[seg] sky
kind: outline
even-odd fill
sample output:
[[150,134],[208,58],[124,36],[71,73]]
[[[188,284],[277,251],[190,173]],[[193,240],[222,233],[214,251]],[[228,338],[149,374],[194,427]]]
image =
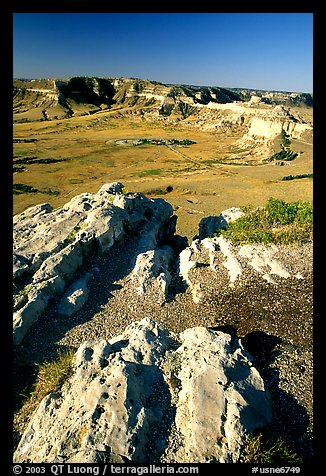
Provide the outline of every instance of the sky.
[[130,77],[152,80],[168,84],[183,84],[300,92],[313,92],[313,13],[14,13],[13,18],[13,77],[18,78],[68,78],[74,76],[91,76],[107,78]]

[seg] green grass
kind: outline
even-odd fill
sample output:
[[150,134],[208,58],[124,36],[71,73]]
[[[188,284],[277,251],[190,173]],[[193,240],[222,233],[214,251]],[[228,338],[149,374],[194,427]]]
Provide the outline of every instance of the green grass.
[[136,174],[140,177],[142,177],[150,175],[160,175],[162,172],[162,170],[158,169],[151,169],[143,171],[142,171]]
[[313,223],[313,211],[312,204],[304,201],[290,202],[285,202],[279,199],[274,198],[270,198],[267,203],[265,208],[258,208],[254,210],[247,209],[247,213],[243,216],[228,225],[227,229],[216,231],[212,236],[218,236],[222,235],[229,239],[234,244],[259,243],[289,244],[296,243],[301,244],[312,239]]
[[255,464],[262,463],[271,463],[275,464],[286,463],[290,464],[301,463],[303,462],[302,458],[295,453],[285,442],[281,437],[269,439],[265,438],[261,433],[256,436],[252,436],[247,439],[247,444],[244,453],[244,458],[246,463],[251,463]]
[[52,362],[46,362],[39,365],[37,377],[32,395],[33,397],[40,401],[49,393],[55,393],[61,390],[62,387],[72,373],[72,362],[75,352],[73,349],[65,352],[61,351],[58,352],[58,357]]

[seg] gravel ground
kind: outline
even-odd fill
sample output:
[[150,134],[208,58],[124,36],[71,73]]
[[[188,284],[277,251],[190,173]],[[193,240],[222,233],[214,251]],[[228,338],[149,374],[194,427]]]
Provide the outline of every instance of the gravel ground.
[[[121,333],[128,324],[148,316],[169,330],[179,332],[189,327],[204,326],[225,331],[243,339],[243,343],[254,358],[254,362],[264,379],[271,393],[274,404],[274,421],[266,431],[272,436],[281,436],[307,461],[312,460],[312,417],[313,413],[312,390],[312,243],[294,249],[282,248],[281,255],[286,258],[287,268],[290,272],[300,271],[304,279],[289,278],[282,280],[276,285],[265,282],[255,274],[247,275],[234,287],[227,286],[225,274],[209,276],[209,285],[205,291],[205,299],[197,305],[193,302],[190,291],[185,289],[181,282],[175,277],[172,284],[173,294],[163,304],[154,291],[147,296],[137,295],[128,275],[132,269],[137,237],[128,237],[122,246],[115,245],[107,252],[88,263],[88,269],[93,275],[89,282],[90,296],[83,308],[68,319],[58,316],[55,302],[48,308],[48,312],[35,324],[18,349],[14,361],[16,394],[21,393],[27,383],[25,378],[36,363],[54,358],[58,348],[76,348],[85,340],[97,338],[110,338]],[[205,288],[210,270],[206,268],[195,268],[193,272],[196,280]]]

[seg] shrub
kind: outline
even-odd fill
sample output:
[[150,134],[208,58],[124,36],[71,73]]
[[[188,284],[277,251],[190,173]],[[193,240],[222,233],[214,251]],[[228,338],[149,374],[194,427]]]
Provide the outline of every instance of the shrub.
[[270,198],[267,203],[265,211],[268,217],[269,224],[273,225],[294,223],[296,222],[302,224],[307,223],[311,224],[313,213],[312,206],[309,202],[301,201],[287,203],[279,199]]
[[284,149],[279,152],[274,154],[271,158],[270,160],[276,160],[291,161],[295,159],[298,155],[299,154],[289,150]]
[[265,208],[258,208],[255,210],[247,210],[246,214],[228,225],[227,229],[223,230],[217,230],[212,236],[220,236],[222,234],[235,244],[256,243],[272,243],[279,244],[302,243],[308,240],[312,239],[313,219],[313,210],[312,206],[309,202],[301,201],[288,203],[278,199],[270,198]]
[[39,191],[40,190],[36,189],[33,187],[25,184],[17,183],[18,184],[13,184],[13,192],[14,194],[31,193],[38,193]]
[[174,107],[174,104],[163,104],[160,109],[159,112],[160,115],[166,116],[170,116]]
[[18,184],[13,184],[13,194],[33,193],[42,193],[52,195],[57,195],[61,192],[55,190],[47,189],[40,190],[33,187],[32,186],[20,183],[16,183]]
[[283,130],[285,129],[282,129],[282,134],[281,132],[282,138],[282,139],[284,147],[286,147],[290,146],[291,142],[289,139],[289,135]]
[[305,178],[313,178],[313,174],[312,173],[310,174],[306,173],[308,174],[304,174],[292,175],[282,177],[281,181],[286,181],[291,180]]

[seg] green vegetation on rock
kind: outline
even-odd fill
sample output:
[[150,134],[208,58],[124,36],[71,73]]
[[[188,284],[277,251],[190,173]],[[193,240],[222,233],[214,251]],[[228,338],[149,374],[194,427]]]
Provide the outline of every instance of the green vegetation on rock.
[[289,140],[289,136],[282,128],[281,138],[282,136],[282,145],[281,143],[282,150],[276,153],[271,157],[266,160],[269,162],[275,160],[287,161],[291,161],[295,159],[298,155],[299,154],[295,152],[290,149],[291,143],[290,138]]
[[218,236],[223,235],[235,244],[256,243],[271,243],[278,244],[303,243],[312,239],[313,225],[313,208],[311,203],[303,201],[289,202],[274,198],[270,198],[265,208],[258,208],[254,210],[247,209],[247,213],[228,225],[227,229],[217,230],[212,236]]

